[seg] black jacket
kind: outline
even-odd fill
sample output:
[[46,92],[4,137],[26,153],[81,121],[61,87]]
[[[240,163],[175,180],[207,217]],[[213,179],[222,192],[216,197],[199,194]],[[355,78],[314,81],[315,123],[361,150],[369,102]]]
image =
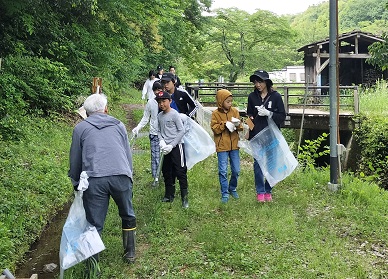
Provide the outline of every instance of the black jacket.
[[197,111],[198,107],[194,100],[193,99],[188,93],[177,88],[175,88],[175,90],[173,94],[172,93],[172,98],[175,102],[177,106],[180,113],[183,113],[190,117],[194,116],[195,112]]
[[247,109],[247,113],[248,117],[253,117],[254,128],[249,135],[249,139],[253,138],[253,137],[268,125],[267,116],[259,116],[257,110],[255,106],[262,106],[265,102],[265,108],[273,113],[272,118],[276,124],[279,128],[286,118],[286,114],[284,105],[281,94],[276,91],[269,92],[264,100],[261,99],[260,93],[256,88],[255,91],[249,94],[248,99]]

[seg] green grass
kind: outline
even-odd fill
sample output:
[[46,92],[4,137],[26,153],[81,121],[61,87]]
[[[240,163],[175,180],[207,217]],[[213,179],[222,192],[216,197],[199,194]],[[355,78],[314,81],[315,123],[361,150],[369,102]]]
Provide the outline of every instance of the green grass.
[[[349,174],[344,174],[339,192],[329,192],[327,184],[330,179],[329,169],[303,171],[299,169],[274,188],[274,202],[262,204],[256,203],[255,196],[252,160],[247,154],[241,153],[242,162],[238,189],[240,200],[231,199],[227,204],[221,204],[220,198],[216,156],[214,155],[199,163],[188,173],[190,206],[188,210],[182,210],[179,198],[179,187],[177,187],[177,199],[171,205],[160,202],[164,192],[163,182],[158,188],[151,188],[152,179],[149,169],[149,152],[134,154],[134,204],[138,220],[137,237],[137,262],[132,266],[123,265],[122,260],[121,224],[116,207],[112,200],[102,238],[107,248],[101,254],[102,278],[288,278],[388,278],[388,269],[386,261],[388,235],[386,230],[388,223],[387,193],[374,184],[362,181]],[[84,266],[81,264],[65,272],[65,278],[79,278]],[[147,140],[143,140],[142,148],[148,149]]]
[[385,80],[381,80],[376,83],[375,87],[367,88],[360,94],[360,111],[366,113],[369,117],[378,116],[388,116],[387,104],[388,106],[388,91],[387,89],[388,85]]
[[[240,195],[240,200],[231,200],[226,204],[221,204],[215,155],[195,166],[189,173],[189,183],[190,209],[182,210],[179,198],[170,205],[159,202],[165,192],[163,184],[157,188],[150,187],[151,175],[143,169],[148,162],[148,154],[135,155],[134,162],[135,169],[134,202],[138,220],[137,239],[137,261],[133,267],[122,265],[121,258],[122,251],[120,221],[115,204],[111,204],[103,238],[107,248],[101,255],[101,266],[104,278],[386,278],[388,274],[386,263],[388,212],[386,205],[388,194],[375,185],[359,181],[347,174],[343,179],[343,185],[340,191],[335,193],[328,191],[327,184],[330,175],[328,170],[312,171],[305,173],[299,170],[274,188],[274,203],[258,204],[255,200],[255,192],[253,184],[253,173],[250,158],[242,154],[243,164],[238,190]],[[84,269],[81,265],[74,268],[75,276]]]
[[[135,141],[135,148],[145,150],[134,154],[134,204],[138,222],[137,235],[137,262],[132,266],[125,265],[122,261],[121,223],[115,203],[111,202],[102,238],[106,246],[100,257],[101,278],[315,278],[388,278],[387,253],[388,231],[387,192],[372,183],[359,180],[351,174],[343,174],[341,190],[334,193],[329,191],[327,186],[330,174],[328,169],[302,171],[298,170],[274,188],[274,199],[272,203],[258,204],[255,199],[252,158],[241,152],[242,163],[238,189],[240,200],[231,199],[227,204],[221,204],[220,198],[216,155],[212,156],[196,165],[188,174],[190,208],[182,210],[179,198],[172,204],[160,203],[164,190],[163,182],[158,188],[151,188],[152,177],[149,170],[149,142],[147,136]],[[24,127],[28,134],[23,141],[14,143],[2,142],[0,169],[2,203],[0,205],[0,268],[14,269],[15,264],[28,249],[29,244],[37,237],[54,212],[60,208],[71,196],[72,188],[67,177],[68,157],[72,126],[61,122],[50,122],[32,118]],[[85,265],[79,264],[65,272],[65,279],[80,279]],[[127,113],[120,104],[112,104],[109,112],[126,122]],[[121,103],[141,103],[140,97],[132,97],[139,91],[131,91]],[[133,117],[137,124],[142,115],[141,110],[135,109]]]

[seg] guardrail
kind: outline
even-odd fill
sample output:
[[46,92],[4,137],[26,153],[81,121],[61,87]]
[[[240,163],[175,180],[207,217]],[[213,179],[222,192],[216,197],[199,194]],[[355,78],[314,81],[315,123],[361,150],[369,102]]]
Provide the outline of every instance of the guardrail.
[[[330,105],[329,86],[314,86],[306,84],[296,83],[275,83],[273,87],[277,91],[283,96],[286,113],[290,113],[295,109],[311,109],[328,113],[330,109]],[[242,110],[246,110],[247,97],[254,90],[252,83],[186,83],[186,90],[196,99],[205,106],[216,106],[216,102],[215,98],[216,92],[220,89],[227,89],[232,92],[234,99],[235,106]],[[354,115],[359,113],[359,86],[340,86],[338,97],[339,112],[347,114]]]

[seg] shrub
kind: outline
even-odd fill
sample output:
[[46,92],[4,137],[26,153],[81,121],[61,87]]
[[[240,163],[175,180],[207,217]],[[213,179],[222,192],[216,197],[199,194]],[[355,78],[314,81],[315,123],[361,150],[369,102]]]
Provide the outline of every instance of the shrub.
[[362,115],[359,118],[359,127],[355,129],[354,134],[358,145],[361,146],[361,154],[358,166],[358,171],[361,177],[369,176],[376,179],[377,183],[383,188],[388,189],[388,121],[383,117],[368,118]]

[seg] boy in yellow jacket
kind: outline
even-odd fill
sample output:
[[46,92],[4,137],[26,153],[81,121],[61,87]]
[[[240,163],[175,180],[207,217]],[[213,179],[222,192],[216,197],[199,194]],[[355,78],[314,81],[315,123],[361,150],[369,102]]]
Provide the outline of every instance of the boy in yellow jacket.
[[[239,111],[232,106],[233,97],[231,92],[225,89],[222,89],[217,92],[216,98],[218,107],[212,114],[211,121],[211,128],[214,134],[214,138],[218,160],[218,170],[221,192],[221,203],[227,203],[230,195],[237,199],[239,198],[238,194],[236,190],[237,186],[238,178],[240,171],[240,159],[238,143],[239,138],[238,131],[242,131],[243,129],[240,119]],[[228,182],[228,160],[229,158],[231,169],[231,176]]]

